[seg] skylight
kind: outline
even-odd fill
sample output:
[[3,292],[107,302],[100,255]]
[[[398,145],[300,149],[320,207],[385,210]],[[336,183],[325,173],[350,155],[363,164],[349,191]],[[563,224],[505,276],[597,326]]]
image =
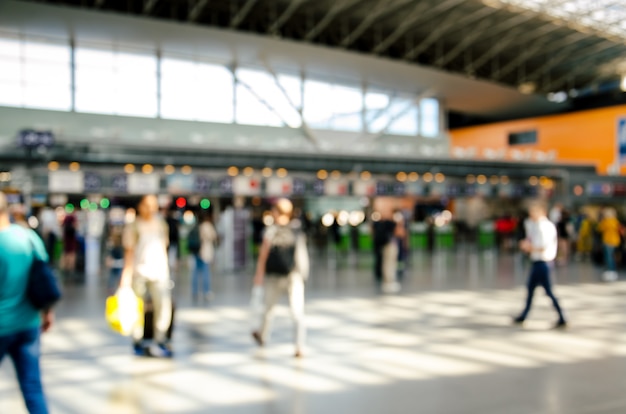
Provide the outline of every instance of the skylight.
[[544,14],[557,19],[561,19],[574,27],[578,30],[584,31],[589,29],[601,35],[608,36],[617,36],[626,40],[626,0],[495,0],[484,2],[491,5],[495,3],[512,5]]

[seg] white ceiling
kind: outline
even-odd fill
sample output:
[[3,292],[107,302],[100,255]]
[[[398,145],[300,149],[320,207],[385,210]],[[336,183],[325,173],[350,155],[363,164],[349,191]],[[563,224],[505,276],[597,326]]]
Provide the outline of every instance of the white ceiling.
[[138,18],[103,12],[95,12],[63,7],[9,0],[2,0],[0,4],[0,31],[36,36],[51,37],[62,39],[73,39],[78,43],[95,43],[123,48],[131,48],[200,57],[227,64],[260,66],[266,61],[274,70],[302,72],[309,76],[406,92],[417,93],[432,89],[448,109],[474,115],[496,117],[510,117],[529,116],[557,111],[563,107],[558,104],[550,102],[543,96],[525,95],[510,87],[410,64],[372,56],[264,36],[256,36],[233,31],[166,22],[153,19]]

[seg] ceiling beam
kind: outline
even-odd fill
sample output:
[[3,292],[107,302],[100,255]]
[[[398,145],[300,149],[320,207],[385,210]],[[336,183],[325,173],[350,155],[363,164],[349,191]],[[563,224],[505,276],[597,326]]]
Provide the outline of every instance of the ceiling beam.
[[[549,59],[542,65],[525,78],[528,81],[533,81],[537,80],[551,69],[556,67],[565,60],[573,55],[590,56],[621,45],[604,40],[598,43],[580,49],[576,49],[576,45],[564,48]],[[575,63],[578,60],[574,59]]]
[[[562,27],[552,23],[548,23],[539,28],[535,29],[529,32],[528,28],[524,27],[516,27],[505,35],[505,37],[499,39],[496,44],[482,55],[470,62],[465,69],[466,72],[472,72],[477,70],[485,64],[492,58],[508,47],[521,40],[527,42],[546,35],[561,28]],[[527,15],[531,17],[535,17],[535,15]],[[490,36],[493,34],[490,30]]]
[[[550,81],[542,90],[549,92],[557,91],[558,90],[571,79],[575,78],[579,74],[583,74],[593,72],[597,67],[599,65],[609,60],[623,55],[623,51],[613,51],[609,53],[610,48],[606,48],[603,52],[589,55],[583,60],[576,62],[576,66],[573,70],[569,71],[558,77]],[[624,46],[616,44],[613,46]]]
[[245,4],[240,8],[238,12],[230,22],[230,28],[234,29],[238,27],[248,15],[254,6],[259,0],[247,0]]
[[492,20],[483,20],[477,27],[467,28],[472,32],[466,36],[455,46],[448,52],[442,56],[434,62],[434,66],[443,67],[459,55],[467,47],[472,44],[480,37],[483,35],[483,30],[487,29],[493,22]]
[[[492,77],[494,80],[501,80],[510,73],[516,69],[521,64],[535,55],[540,52],[544,54],[550,53],[553,49],[562,49],[583,39],[587,39],[587,35],[577,32],[575,32],[568,36],[562,41],[554,41],[550,42],[550,39],[542,38],[529,47],[525,48],[525,50],[515,58],[510,61],[496,72]],[[567,49],[566,53],[570,53],[571,49]]]
[[[434,7],[430,4],[425,2],[421,3],[403,21],[396,29],[372,50],[372,53],[379,54],[384,52],[407,32],[412,29],[417,22],[426,20],[429,18],[447,11],[453,8],[464,1],[462,0],[446,0]],[[424,12],[428,7],[428,10]]]
[[156,5],[158,0],[144,0],[143,13],[144,15],[148,15],[151,14],[152,11]]
[[373,10],[367,13],[366,17],[359,24],[359,25],[340,42],[340,46],[344,47],[348,47],[353,43],[369,28],[381,17],[413,2],[413,0],[407,0],[392,4],[394,0],[381,0]]
[[446,19],[439,23],[436,29],[429,34],[428,36],[412,49],[405,53],[403,58],[410,60],[418,56],[439,40],[443,34],[453,27],[460,27],[473,21],[478,20],[487,14],[490,14],[492,9],[482,7],[473,13],[467,14],[461,13],[463,12],[449,14]]
[[276,34],[285,23],[290,19],[300,6],[308,0],[292,0],[282,14],[273,22],[268,31],[273,34]]
[[188,16],[188,21],[191,22],[195,22],[200,16],[209,2],[209,0],[198,0],[195,4],[190,10]]
[[348,9],[361,0],[344,0],[335,2],[328,12],[325,15],[305,36],[305,40],[310,41],[314,39],[325,29],[330,25],[336,16]]

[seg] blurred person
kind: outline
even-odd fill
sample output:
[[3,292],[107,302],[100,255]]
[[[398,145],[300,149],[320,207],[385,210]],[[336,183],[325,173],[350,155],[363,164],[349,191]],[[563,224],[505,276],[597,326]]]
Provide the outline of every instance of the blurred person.
[[62,270],[71,274],[75,272],[76,270],[77,253],[79,248],[77,233],[77,217],[73,214],[67,214],[64,219],[62,225],[63,249],[60,265]]
[[309,258],[304,234],[294,229],[291,224],[293,205],[288,199],[279,199],[273,208],[274,224],[266,230],[259,254],[254,281],[255,286],[265,286],[265,305],[260,330],[253,331],[252,335],[258,346],[263,346],[268,340],[273,309],[283,294],[288,293],[291,311],[295,326],[295,357],[302,357],[306,332],[304,310],[304,285],[309,273]]
[[513,243],[513,239],[515,235],[517,224],[514,217],[509,214],[505,214],[495,220],[495,228],[498,248],[504,251],[511,251]]
[[176,216],[177,212],[174,210],[170,210],[166,215],[166,220],[168,227],[169,246],[168,249],[168,258],[171,270],[174,271],[178,268],[178,261],[180,254],[179,245],[180,247],[180,233],[179,222]]
[[195,258],[195,267],[192,279],[192,297],[195,302],[199,295],[200,282],[202,285],[202,294],[204,299],[208,301],[212,298],[213,294],[211,290],[211,266],[215,256],[215,245],[217,241],[217,233],[212,223],[211,217],[209,213],[201,213],[198,220],[199,250],[194,254]]
[[556,261],[558,265],[563,266],[567,264],[569,260],[570,243],[573,232],[570,214],[567,210],[562,210],[560,219],[556,224],[558,242],[557,257]]
[[41,379],[40,362],[40,333],[48,331],[53,324],[53,313],[50,309],[40,313],[30,303],[25,294],[31,265],[34,256],[42,260],[47,260],[47,254],[41,239],[31,230],[26,230],[22,226],[10,223],[6,195],[0,191],[0,363],[7,354],[12,359],[19,384],[28,412],[32,414],[47,414],[48,410]]
[[579,260],[585,260],[590,258],[593,247],[594,230],[596,226],[594,221],[589,213],[583,213],[578,231],[576,243],[577,256]]
[[548,217],[551,222],[556,225],[561,219],[562,218],[563,206],[561,203],[556,203],[550,210],[548,214]]
[[109,242],[107,247],[108,249],[106,263],[109,270],[108,288],[109,294],[113,294],[120,284],[122,272],[124,267],[124,250],[121,230],[117,228],[114,228],[111,233]]
[[46,245],[46,249],[52,265],[55,259],[55,249],[57,241],[61,234],[61,230],[56,212],[50,208],[43,208],[40,214],[41,229],[42,237]]
[[398,239],[402,231],[400,223],[394,220],[393,214],[381,215],[381,220],[374,222],[373,226],[374,238],[375,264],[375,273],[376,281],[380,283],[381,289],[384,293],[395,293],[400,290],[400,286],[397,280],[397,275],[399,251]]
[[620,246],[621,240],[621,235],[622,227],[616,216],[616,211],[612,208],[607,208],[603,210],[603,218],[599,223],[597,229],[601,234],[605,263],[605,270],[602,276],[603,280],[608,281],[614,281],[618,279],[618,275],[615,260],[615,251]]
[[379,215],[381,219],[374,219],[372,226],[373,239],[374,259],[374,271],[375,281],[381,286],[384,280],[383,275],[383,248],[394,241],[395,222],[388,217],[383,217],[380,212],[376,212],[372,215]]
[[172,303],[170,285],[170,275],[168,261],[168,239],[169,233],[167,223],[158,216],[158,202],[155,195],[147,195],[142,198],[138,205],[136,218],[134,222],[125,226],[123,234],[124,264],[120,283],[120,287],[132,287],[138,297],[143,298],[145,302],[151,302],[154,310],[154,341],[150,344],[145,344],[143,339],[144,327],[142,323],[138,323],[133,330],[133,349],[136,355],[140,356],[147,355],[159,357],[172,357],[171,348],[166,344],[168,330],[172,321]]
[[532,262],[531,269],[527,284],[527,298],[525,308],[521,314],[513,320],[517,324],[523,324],[529,314],[532,304],[535,289],[539,286],[543,287],[547,295],[551,299],[559,318],[554,328],[565,328],[567,324],[558,301],[552,290],[552,282],[550,274],[550,264],[556,257],[558,245],[556,226],[547,218],[545,207],[538,203],[531,205],[529,212],[529,219],[526,224],[527,237],[520,242],[520,249],[529,255]]
[[394,219],[396,226],[394,233],[394,238],[397,244],[398,248],[396,279],[399,282],[404,280],[408,257],[408,235],[407,226],[404,214],[400,210],[394,211]]

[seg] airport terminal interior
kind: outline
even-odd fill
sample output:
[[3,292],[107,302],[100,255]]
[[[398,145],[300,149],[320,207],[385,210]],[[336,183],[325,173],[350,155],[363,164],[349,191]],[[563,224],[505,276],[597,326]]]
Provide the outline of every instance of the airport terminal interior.
[[[325,413],[618,414],[626,410],[626,2],[607,0],[34,0],[0,0],[0,413],[223,413],[310,414]],[[8,232],[33,236],[28,248],[47,258],[63,296],[41,319],[54,322],[27,351],[39,362],[46,410],[27,399],[33,392],[21,378],[22,368],[7,344],[27,328],[11,326],[17,307],[38,317],[25,288],[15,294],[11,256],[21,241],[4,237]],[[524,312],[529,288],[537,287],[531,312]],[[34,266],[20,278],[31,285]]]

